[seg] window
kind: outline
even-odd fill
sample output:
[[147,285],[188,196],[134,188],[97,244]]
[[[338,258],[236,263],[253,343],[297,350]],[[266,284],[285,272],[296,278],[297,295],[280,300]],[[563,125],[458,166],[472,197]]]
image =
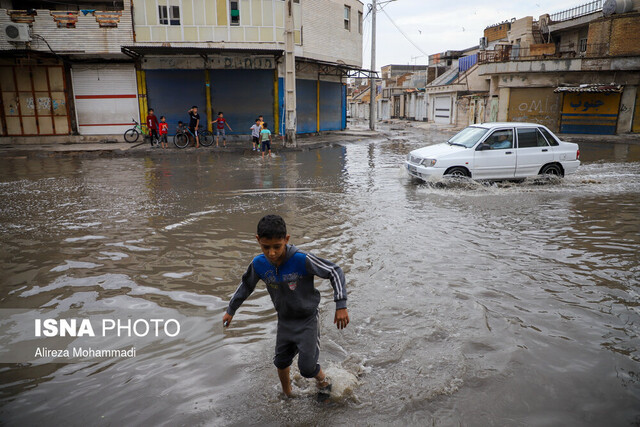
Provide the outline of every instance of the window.
[[523,128],[517,130],[518,140],[518,148],[525,148],[544,147],[548,146],[546,139],[542,135],[536,128]]
[[546,139],[551,146],[557,146],[559,145],[558,141],[554,137],[547,129],[543,128],[539,128],[539,130],[546,138]]
[[587,50],[587,38],[583,38],[579,40],[579,53],[584,54]]
[[490,146],[492,150],[501,149],[508,149],[513,148],[513,131],[510,129],[506,130],[497,130],[484,141],[484,143]]
[[180,25],[180,17],[179,6],[170,6],[168,9],[167,6],[159,6],[158,16],[160,25]]
[[363,20],[363,16],[362,12],[358,12],[358,30],[359,34],[362,34]]
[[239,26],[240,24],[239,11],[239,1],[230,1],[230,24],[234,26]]
[[159,20],[159,24],[163,25],[167,25],[168,24],[168,20],[167,7],[165,6],[159,6],[159,14],[158,12]]
[[351,7],[345,5],[344,8],[344,29],[350,31],[350,21],[351,11]]

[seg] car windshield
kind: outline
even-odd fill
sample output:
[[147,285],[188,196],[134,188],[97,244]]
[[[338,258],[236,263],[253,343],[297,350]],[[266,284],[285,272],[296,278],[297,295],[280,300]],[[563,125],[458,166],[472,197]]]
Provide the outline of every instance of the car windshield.
[[471,148],[486,134],[488,130],[484,128],[474,127],[467,127],[451,138],[448,143],[452,145],[458,145],[463,146],[467,148]]

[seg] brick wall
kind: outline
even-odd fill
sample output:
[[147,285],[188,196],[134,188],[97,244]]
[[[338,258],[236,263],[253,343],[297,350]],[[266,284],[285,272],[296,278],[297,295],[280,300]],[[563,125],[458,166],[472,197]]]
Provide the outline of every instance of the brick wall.
[[507,37],[507,33],[510,28],[510,23],[505,23],[497,25],[484,29],[484,37],[486,37],[489,42],[502,39]]
[[633,13],[631,14],[625,14],[613,19],[611,25],[610,54],[615,56],[634,55],[640,55],[640,13]]
[[533,56],[551,55],[555,54],[556,50],[556,46],[552,42],[547,44],[531,44],[529,48],[530,48],[530,55]]
[[[359,32],[358,23],[358,12],[363,12],[363,4],[357,0],[314,0],[301,2],[302,14],[302,28],[303,56],[315,59],[333,62],[342,61],[349,65],[362,66],[362,36]],[[351,6],[351,31],[344,29],[344,6]]]

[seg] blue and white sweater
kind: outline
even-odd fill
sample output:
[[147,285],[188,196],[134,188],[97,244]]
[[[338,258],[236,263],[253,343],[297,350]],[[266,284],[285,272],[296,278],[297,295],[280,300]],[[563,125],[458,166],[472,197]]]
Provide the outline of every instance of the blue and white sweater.
[[292,245],[287,245],[285,261],[277,267],[270,263],[263,254],[255,257],[245,273],[239,286],[230,301],[227,313],[233,316],[242,303],[250,296],[259,280],[264,281],[279,317],[284,318],[304,318],[315,314],[321,298],[319,291],[314,287],[314,275],[324,279],[329,279],[334,290],[334,300],[336,304],[336,310],[346,308],[347,296],[344,273],[340,267],[328,261],[305,252],[301,251]]

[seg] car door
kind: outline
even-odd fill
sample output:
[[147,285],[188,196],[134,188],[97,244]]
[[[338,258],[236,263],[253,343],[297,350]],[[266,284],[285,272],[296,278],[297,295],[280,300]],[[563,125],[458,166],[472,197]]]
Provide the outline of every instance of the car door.
[[[473,178],[478,179],[506,179],[514,177],[516,165],[516,157],[514,148],[514,133],[513,128],[503,128],[494,130],[487,138],[477,146],[474,152],[474,159],[472,171]],[[488,149],[484,149],[480,146],[488,147]]]
[[547,141],[540,131],[535,127],[523,127],[516,129],[517,142],[516,157],[516,166],[515,177],[522,178],[537,175],[542,167],[546,164],[554,161],[554,151],[549,145]]

